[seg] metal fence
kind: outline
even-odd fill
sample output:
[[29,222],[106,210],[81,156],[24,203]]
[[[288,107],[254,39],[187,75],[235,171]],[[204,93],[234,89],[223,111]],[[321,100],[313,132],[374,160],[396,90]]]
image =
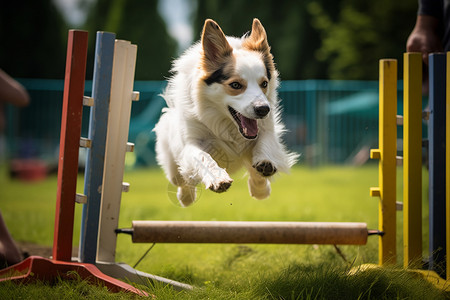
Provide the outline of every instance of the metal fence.
[[[368,148],[377,146],[378,130],[378,83],[373,81],[341,81],[307,80],[305,81],[283,81],[279,90],[279,95],[283,108],[283,120],[288,130],[284,138],[288,148],[302,154],[300,164],[317,165],[331,163],[364,163],[368,157]],[[37,157],[48,160],[56,159],[58,150],[64,81],[58,80],[19,79],[31,94],[31,105],[21,109],[9,106],[7,110],[7,140],[9,157]],[[140,101],[133,102],[129,141],[136,143],[135,156],[137,165],[155,165],[154,145],[155,137],[152,130],[165,104],[160,95],[167,83],[158,81],[136,81],[133,89],[140,92]],[[82,135],[87,136],[89,109],[84,107]],[[91,81],[86,83],[86,95],[91,95]],[[399,91],[399,110],[402,110],[402,95]]]

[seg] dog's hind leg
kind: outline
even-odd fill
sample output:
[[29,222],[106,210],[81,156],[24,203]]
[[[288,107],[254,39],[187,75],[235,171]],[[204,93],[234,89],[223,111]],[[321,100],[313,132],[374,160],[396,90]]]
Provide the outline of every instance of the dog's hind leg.
[[177,186],[177,198],[181,205],[181,206],[186,207],[190,205],[195,202],[196,198],[196,187],[195,185],[191,185],[185,182],[185,181],[181,175],[178,171],[176,167],[175,166],[173,172],[171,172],[174,176],[170,178],[170,182],[174,185]]
[[157,160],[160,165],[163,169],[165,173],[167,178],[173,186],[177,186],[177,198],[181,205],[181,206],[185,207],[191,205],[195,201],[196,197],[196,189],[195,185],[189,185],[180,173],[178,165],[175,163],[175,159],[171,151],[167,151],[171,147],[166,135],[163,135],[158,137],[156,145]]
[[249,173],[248,185],[249,191],[251,196],[259,200],[265,199],[266,198],[270,196],[271,190],[270,182],[267,178],[260,175],[253,167],[249,167],[248,169]]
[[177,198],[180,202],[181,206],[186,207],[192,204],[196,199],[196,187],[195,185],[191,185],[187,184],[175,166],[174,167],[171,173],[173,175],[169,180],[173,185],[177,186]]
[[173,185],[177,186],[177,198],[180,202],[181,206],[186,207],[192,204],[196,199],[196,186],[191,184],[187,183],[179,172],[177,166],[173,163],[171,163],[170,171],[168,172],[170,175],[169,180]]
[[196,188],[197,187],[188,185],[178,186],[177,197],[180,203],[183,207],[186,207],[190,205],[195,201],[196,197]]

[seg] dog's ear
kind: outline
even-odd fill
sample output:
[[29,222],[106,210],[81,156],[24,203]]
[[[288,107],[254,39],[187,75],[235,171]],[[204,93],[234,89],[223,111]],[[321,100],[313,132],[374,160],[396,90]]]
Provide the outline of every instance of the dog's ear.
[[243,43],[243,47],[253,51],[258,51],[267,54],[271,53],[270,52],[270,47],[267,40],[267,35],[265,30],[263,26],[260,21],[256,18],[253,21],[251,33],[244,41]]
[[273,60],[273,56],[270,52],[270,47],[268,43],[267,36],[266,32],[260,21],[256,17],[253,21],[251,34],[243,40],[243,48],[247,49],[251,51],[257,51],[263,54],[264,63],[266,67],[268,80],[270,80],[274,74],[275,70],[275,66]]
[[217,67],[223,64],[228,57],[232,54],[233,48],[231,47],[226,39],[225,35],[217,23],[211,19],[207,19],[205,22],[202,33],[201,41],[203,49],[204,55],[204,66],[207,71],[216,71]]

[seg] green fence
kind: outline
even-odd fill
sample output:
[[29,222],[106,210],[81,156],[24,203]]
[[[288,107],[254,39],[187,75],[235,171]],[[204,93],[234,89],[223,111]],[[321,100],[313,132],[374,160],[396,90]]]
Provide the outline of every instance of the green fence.
[[[284,139],[289,148],[302,154],[300,164],[317,165],[331,163],[362,163],[368,158],[368,148],[377,146],[378,128],[378,82],[369,81],[337,81],[308,80],[304,81],[282,81],[279,94],[283,108],[283,120],[288,130]],[[9,106],[7,110],[7,138],[9,157],[38,157],[48,160],[57,159],[62,104],[63,80],[19,79],[31,95],[31,106],[21,109]],[[165,82],[147,81],[136,81],[133,89],[140,92],[140,101],[133,102],[129,141],[136,143],[135,157],[137,165],[154,165],[154,134],[152,130],[160,115],[161,109],[165,104],[160,95],[166,84]],[[84,108],[82,135],[87,136],[89,108]],[[86,83],[86,95],[91,95],[91,81]],[[401,111],[401,94],[399,92],[399,106]]]

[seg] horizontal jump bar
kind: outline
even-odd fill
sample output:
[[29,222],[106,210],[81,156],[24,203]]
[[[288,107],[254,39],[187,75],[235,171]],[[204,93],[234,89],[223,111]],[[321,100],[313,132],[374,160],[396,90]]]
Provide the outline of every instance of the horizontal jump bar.
[[209,221],[132,221],[132,229],[119,229],[115,231],[118,233],[126,233],[131,234],[133,243],[236,243],[241,244],[256,243],[279,244],[319,244],[352,245],[362,245],[366,244],[368,235],[381,234],[379,231],[368,231],[366,223],[334,222],[241,222]]

